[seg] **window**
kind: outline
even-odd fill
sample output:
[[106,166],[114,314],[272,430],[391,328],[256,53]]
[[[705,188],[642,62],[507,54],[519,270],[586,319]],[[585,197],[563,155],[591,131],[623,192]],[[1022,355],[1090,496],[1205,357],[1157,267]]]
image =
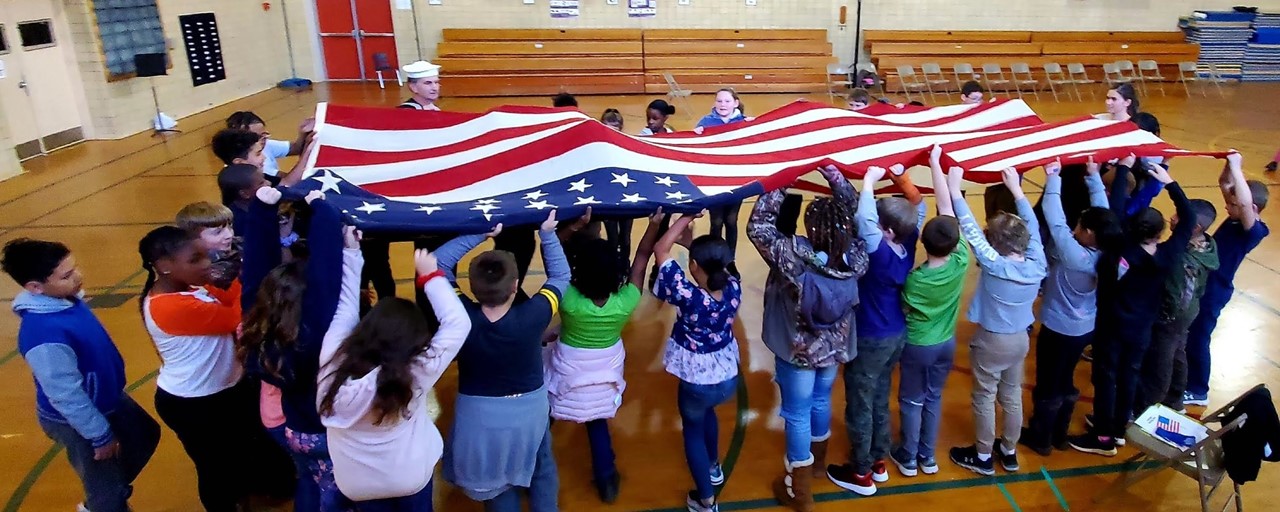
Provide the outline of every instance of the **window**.
[[51,20],[47,19],[42,20],[24,21],[17,24],[21,45],[24,50],[32,50],[50,47],[55,45]]
[[9,49],[6,35],[4,31],[4,25],[0,23],[0,55],[4,55],[9,53]]
[[138,54],[157,53],[166,53],[167,48],[156,0],[95,0],[93,4],[97,27],[109,79],[124,79],[135,75],[134,56]]

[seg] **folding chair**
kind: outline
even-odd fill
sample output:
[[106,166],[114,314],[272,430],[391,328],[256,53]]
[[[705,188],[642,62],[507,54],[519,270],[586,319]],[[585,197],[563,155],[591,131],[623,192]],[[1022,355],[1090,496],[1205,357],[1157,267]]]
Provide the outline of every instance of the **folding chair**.
[[694,119],[691,108],[689,106],[689,100],[693,91],[681,87],[671,73],[664,73],[663,76],[669,88],[668,96],[674,101],[681,103],[681,107],[686,116],[691,119]]
[[1208,66],[1208,80],[1214,84],[1222,98],[1224,94],[1222,90],[1221,84],[1226,82],[1221,69],[1218,64],[1210,63]]
[[1104,78],[1108,87],[1115,87],[1120,84],[1128,83],[1133,84],[1133,79],[1125,76],[1124,74],[1120,72],[1116,63],[1108,63],[1103,65]]
[[[881,95],[885,95],[884,81],[882,77],[879,76],[878,70],[874,63],[860,63],[855,66],[854,73],[854,79],[864,71],[872,75],[878,77],[874,84],[875,88],[878,88]],[[857,86],[862,86],[862,84],[857,84]]]
[[1013,63],[1011,66],[1011,79],[1016,87],[1021,98],[1023,86],[1031,86],[1032,91],[1038,100],[1040,99],[1038,92],[1040,84],[1038,80],[1034,78],[1029,64],[1025,63]]
[[962,63],[953,65],[953,71],[956,80],[957,92],[959,95],[965,82],[979,78],[976,74],[972,65],[967,63]]
[[1083,85],[1090,86],[1086,89],[1090,92],[1092,98],[1096,98],[1093,85],[1097,84],[1098,82],[1089,78],[1086,69],[1082,63],[1070,63],[1066,66],[1070,77],[1075,87],[1079,98],[1079,86]]
[[[988,90],[994,95],[995,86],[999,85],[1003,87],[1003,90],[1007,97],[1011,97],[1012,94],[1009,88],[1012,82],[1004,76],[1002,67],[998,64],[988,63],[981,66],[983,73],[983,78]],[[998,78],[991,78],[994,76]]]
[[[1188,97],[1191,97],[1190,86],[1190,82],[1199,82],[1196,62],[1186,61],[1178,62],[1179,72],[1179,81],[1183,86]],[[1203,97],[1207,97],[1205,86],[1201,83],[1200,88]]]
[[946,78],[939,64],[935,63],[925,63],[921,66],[924,82],[928,87],[931,99],[935,99],[933,85],[941,86],[939,92],[946,94],[952,81]]
[[[1227,476],[1221,439],[1223,435],[1240,427],[1248,418],[1244,413],[1231,422],[1223,424],[1223,417],[1245,397],[1264,385],[1259,384],[1216,411],[1201,418],[1199,424],[1219,423],[1220,429],[1208,429],[1207,437],[1184,450],[1173,446],[1152,435],[1135,423],[1130,423],[1126,430],[1127,446],[1135,446],[1141,452],[1127,460],[1127,464],[1136,464],[1136,469],[1127,472],[1093,501],[1100,501],[1166,469],[1171,468],[1197,481],[1202,512],[1209,512],[1209,501]],[[1225,510],[1234,502],[1236,512],[1243,512],[1240,485],[1233,481],[1230,496],[1221,510]],[[1156,405],[1172,415],[1178,414],[1167,407]]]
[[1161,73],[1157,62],[1153,60],[1141,60],[1137,62],[1139,74],[1138,75],[1144,84],[1148,81],[1154,81],[1158,86],[1162,95],[1166,95],[1163,87],[1163,83],[1166,79]]
[[[836,88],[843,90],[839,94],[843,96],[847,90],[853,87],[853,74],[849,69],[837,64],[829,64],[827,67],[827,81],[829,101],[833,102],[836,95]],[[844,79],[832,79],[832,76],[839,76]]]
[[1142,79],[1135,69],[1133,62],[1128,60],[1120,60],[1115,62],[1115,66],[1120,76],[1128,80],[1130,83],[1137,82],[1143,94],[1147,94],[1146,87],[1146,83]]
[[1057,86],[1063,86],[1064,91],[1070,99],[1070,93],[1065,88],[1068,84],[1074,87],[1078,100],[1082,101],[1078,87],[1075,82],[1066,75],[1061,65],[1056,63],[1045,63],[1044,68],[1047,82],[1056,101],[1059,101],[1058,96]]
[[379,83],[380,89],[385,89],[382,71],[394,71],[397,79],[397,83],[403,87],[403,81],[399,69],[391,66],[389,60],[387,53],[378,52],[373,54],[373,60],[376,74]]
[[897,67],[897,71],[902,88],[907,100],[911,102],[911,91],[916,90],[920,92],[920,97],[923,101],[924,93],[927,89],[927,86],[915,72],[913,66],[901,66]]

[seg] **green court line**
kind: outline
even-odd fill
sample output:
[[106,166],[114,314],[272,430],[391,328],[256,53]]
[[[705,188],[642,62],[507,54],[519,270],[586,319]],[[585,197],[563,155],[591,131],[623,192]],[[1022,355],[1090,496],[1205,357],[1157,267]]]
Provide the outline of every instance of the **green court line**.
[[[745,381],[745,374],[740,367],[737,385],[737,399],[735,419],[735,425],[729,448],[726,453],[726,457],[722,464],[722,469],[725,477],[725,486],[731,476],[745,441],[746,429],[746,418],[749,408],[747,387]],[[722,484],[716,491],[717,498],[724,486]]]
[[[991,485],[993,479],[1002,484],[1009,484],[1041,481],[1045,479],[1045,475],[1038,473],[1015,473],[992,477],[979,477],[945,481],[925,482],[913,484],[881,487],[875,496],[887,496],[917,494],[927,492],[973,488]],[[1049,471],[1055,479],[1059,479],[1113,474],[1140,468],[1141,463],[1119,463],[1106,465],[1081,467]],[[778,507],[778,503],[772,498],[758,499],[719,503],[722,511],[743,511]],[[876,497],[865,498],[848,492],[829,492],[815,495],[815,503],[860,500],[872,500]],[[642,512],[682,512],[686,509],[680,506],[671,508],[651,509]]]
[[1040,470],[1046,481],[1055,495],[1064,511],[1070,512],[1069,506],[1065,498],[1053,480],[1045,466],[1041,466]]
[[[58,444],[53,444],[32,467],[11,495],[2,510],[4,512],[17,512],[19,508],[37,481],[53,460],[64,448]],[[131,393],[159,375],[157,369],[130,384],[126,389],[126,393]]]
[[1016,501],[1011,494],[1003,484],[997,479],[995,481],[996,486],[1010,504],[1014,512],[1022,512]]

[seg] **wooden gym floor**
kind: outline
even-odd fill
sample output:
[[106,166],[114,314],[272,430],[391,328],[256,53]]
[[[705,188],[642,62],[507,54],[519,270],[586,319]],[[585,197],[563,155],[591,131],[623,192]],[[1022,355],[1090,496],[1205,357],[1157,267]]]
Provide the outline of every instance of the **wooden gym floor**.
[[[196,200],[218,200],[214,176],[220,167],[206,145],[228,113],[251,109],[267,120],[277,138],[291,138],[299,122],[312,114],[315,101],[392,105],[401,101],[403,91],[359,84],[321,85],[309,92],[268,91],[183,119],[180,133],[161,140],[145,133],[122,140],[87,142],[26,164],[28,173],[0,183],[0,234],[5,241],[21,236],[66,242],[79,257],[90,302],[126,357],[131,394],[148,409],[152,409],[157,358],[140,320],[136,298],[144,278],[136,252],[137,239],[155,226],[170,222],[179,207]],[[823,480],[816,483],[820,510],[861,509],[1061,510],[1052,486],[1059,489],[1072,510],[1194,510],[1198,501],[1193,481],[1168,471],[1100,505],[1091,499],[1116,478],[1132,448],[1111,459],[1065,451],[1046,458],[1021,451],[1022,473],[980,477],[946,461],[947,448],[973,442],[966,340],[974,328],[962,320],[957,364],[945,393],[945,420],[938,444],[942,473],[908,479],[891,469],[891,479],[875,497],[859,498]],[[623,484],[617,505],[599,504],[592,483],[584,428],[559,422],[553,428],[561,481],[560,499],[563,510],[683,510],[685,491],[692,486],[683,459],[675,399],[676,380],[662,370],[660,355],[673,313],[649,298],[624,334],[628,350],[628,393],[612,429]],[[737,329],[743,344],[743,384],[736,398],[720,408],[722,461],[729,476],[720,498],[723,510],[778,510],[768,486],[781,470],[784,443],[771,355],[759,339],[762,285],[767,270],[743,237],[738,252],[748,294]],[[17,317],[0,314],[0,481],[3,511],[72,511],[83,493],[62,453],[41,432],[34,418],[32,379],[16,350]],[[1251,254],[1237,277],[1237,294],[1225,312],[1215,337],[1212,403],[1223,403],[1259,381],[1280,390],[1280,347],[1266,341],[1280,334],[1280,235],[1274,235]],[[1246,175],[1276,185],[1276,178],[1260,171],[1280,144],[1280,102],[1259,100],[1280,94],[1280,85],[1227,86],[1227,97],[1184,97],[1179,90],[1143,98],[1143,108],[1161,117],[1165,139],[1192,150],[1236,148],[1245,154]],[[197,511],[194,469],[167,428],[157,453],[138,480],[132,504],[139,511]],[[1192,195],[1222,205],[1215,183],[1220,161],[1188,158],[1174,163],[1174,175]],[[611,106],[626,114],[626,132],[639,131],[649,97],[583,97],[583,110],[594,116]],[[1028,101],[1047,121],[1103,111],[1102,98],[1055,104],[1047,94]],[[1280,472],[1268,466],[1261,481],[1244,488],[1247,507],[1258,510],[1280,498]],[[843,418],[843,389],[837,384],[830,461],[843,463],[848,447]],[[441,103],[450,110],[478,111],[504,103],[549,104],[549,98],[446,99]],[[438,510],[477,511],[482,508],[444,485],[437,485]],[[409,248],[397,246],[394,258],[401,296],[411,296]],[[760,113],[795,99],[793,95],[745,96],[751,113]],[[440,424],[446,432],[456,383],[447,376],[437,388],[443,408]],[[692,97],[696,113],[673,116],[675,127],[686,129],[711,105],[710,95]],[[0,280],[0,300],[8,304],[18,289],[8,278]],[[1091,396],[1087,362],[1077,372],[1078,387]],[[1037,195],[1044,176],[1037,170],[1028,175],[1029,195]],[[1078,429],[1091,405],[1087,396],[1076,414]],[[1273,226],[1280,227],[1275,206],[1262,215]],[[1156,203],[1168,213],[1167,198]],[[1029,390],[1023,406],[1030,415]],[[977,273],[970,269],[970,292]],[[981,212],[980,197],[970,201]]]

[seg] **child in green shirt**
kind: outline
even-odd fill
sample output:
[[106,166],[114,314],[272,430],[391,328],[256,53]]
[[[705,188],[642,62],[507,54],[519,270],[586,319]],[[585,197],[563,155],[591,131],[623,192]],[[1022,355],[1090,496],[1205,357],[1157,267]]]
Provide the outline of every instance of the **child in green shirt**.
[[903,302],[906,313],[908,340],[900,359],[899,395],[901,435],[900,445],[889,454],[903,476],[911,477],[922,471],[928,475],[939,471],[935,458],[935,449],[941,414],[941,396],[954,359],[955,347],[955,334],[965,276],[970,262],[970,251],[959,232],[959,225],[954,213],[949,189],[960,187],[959,179],[949,184],[943,176],[940,161],[940,147],[934,146],[931,156],[932,176],[939,214],[926,224],[920,234],[928,259],[908,275],[903,291]]

